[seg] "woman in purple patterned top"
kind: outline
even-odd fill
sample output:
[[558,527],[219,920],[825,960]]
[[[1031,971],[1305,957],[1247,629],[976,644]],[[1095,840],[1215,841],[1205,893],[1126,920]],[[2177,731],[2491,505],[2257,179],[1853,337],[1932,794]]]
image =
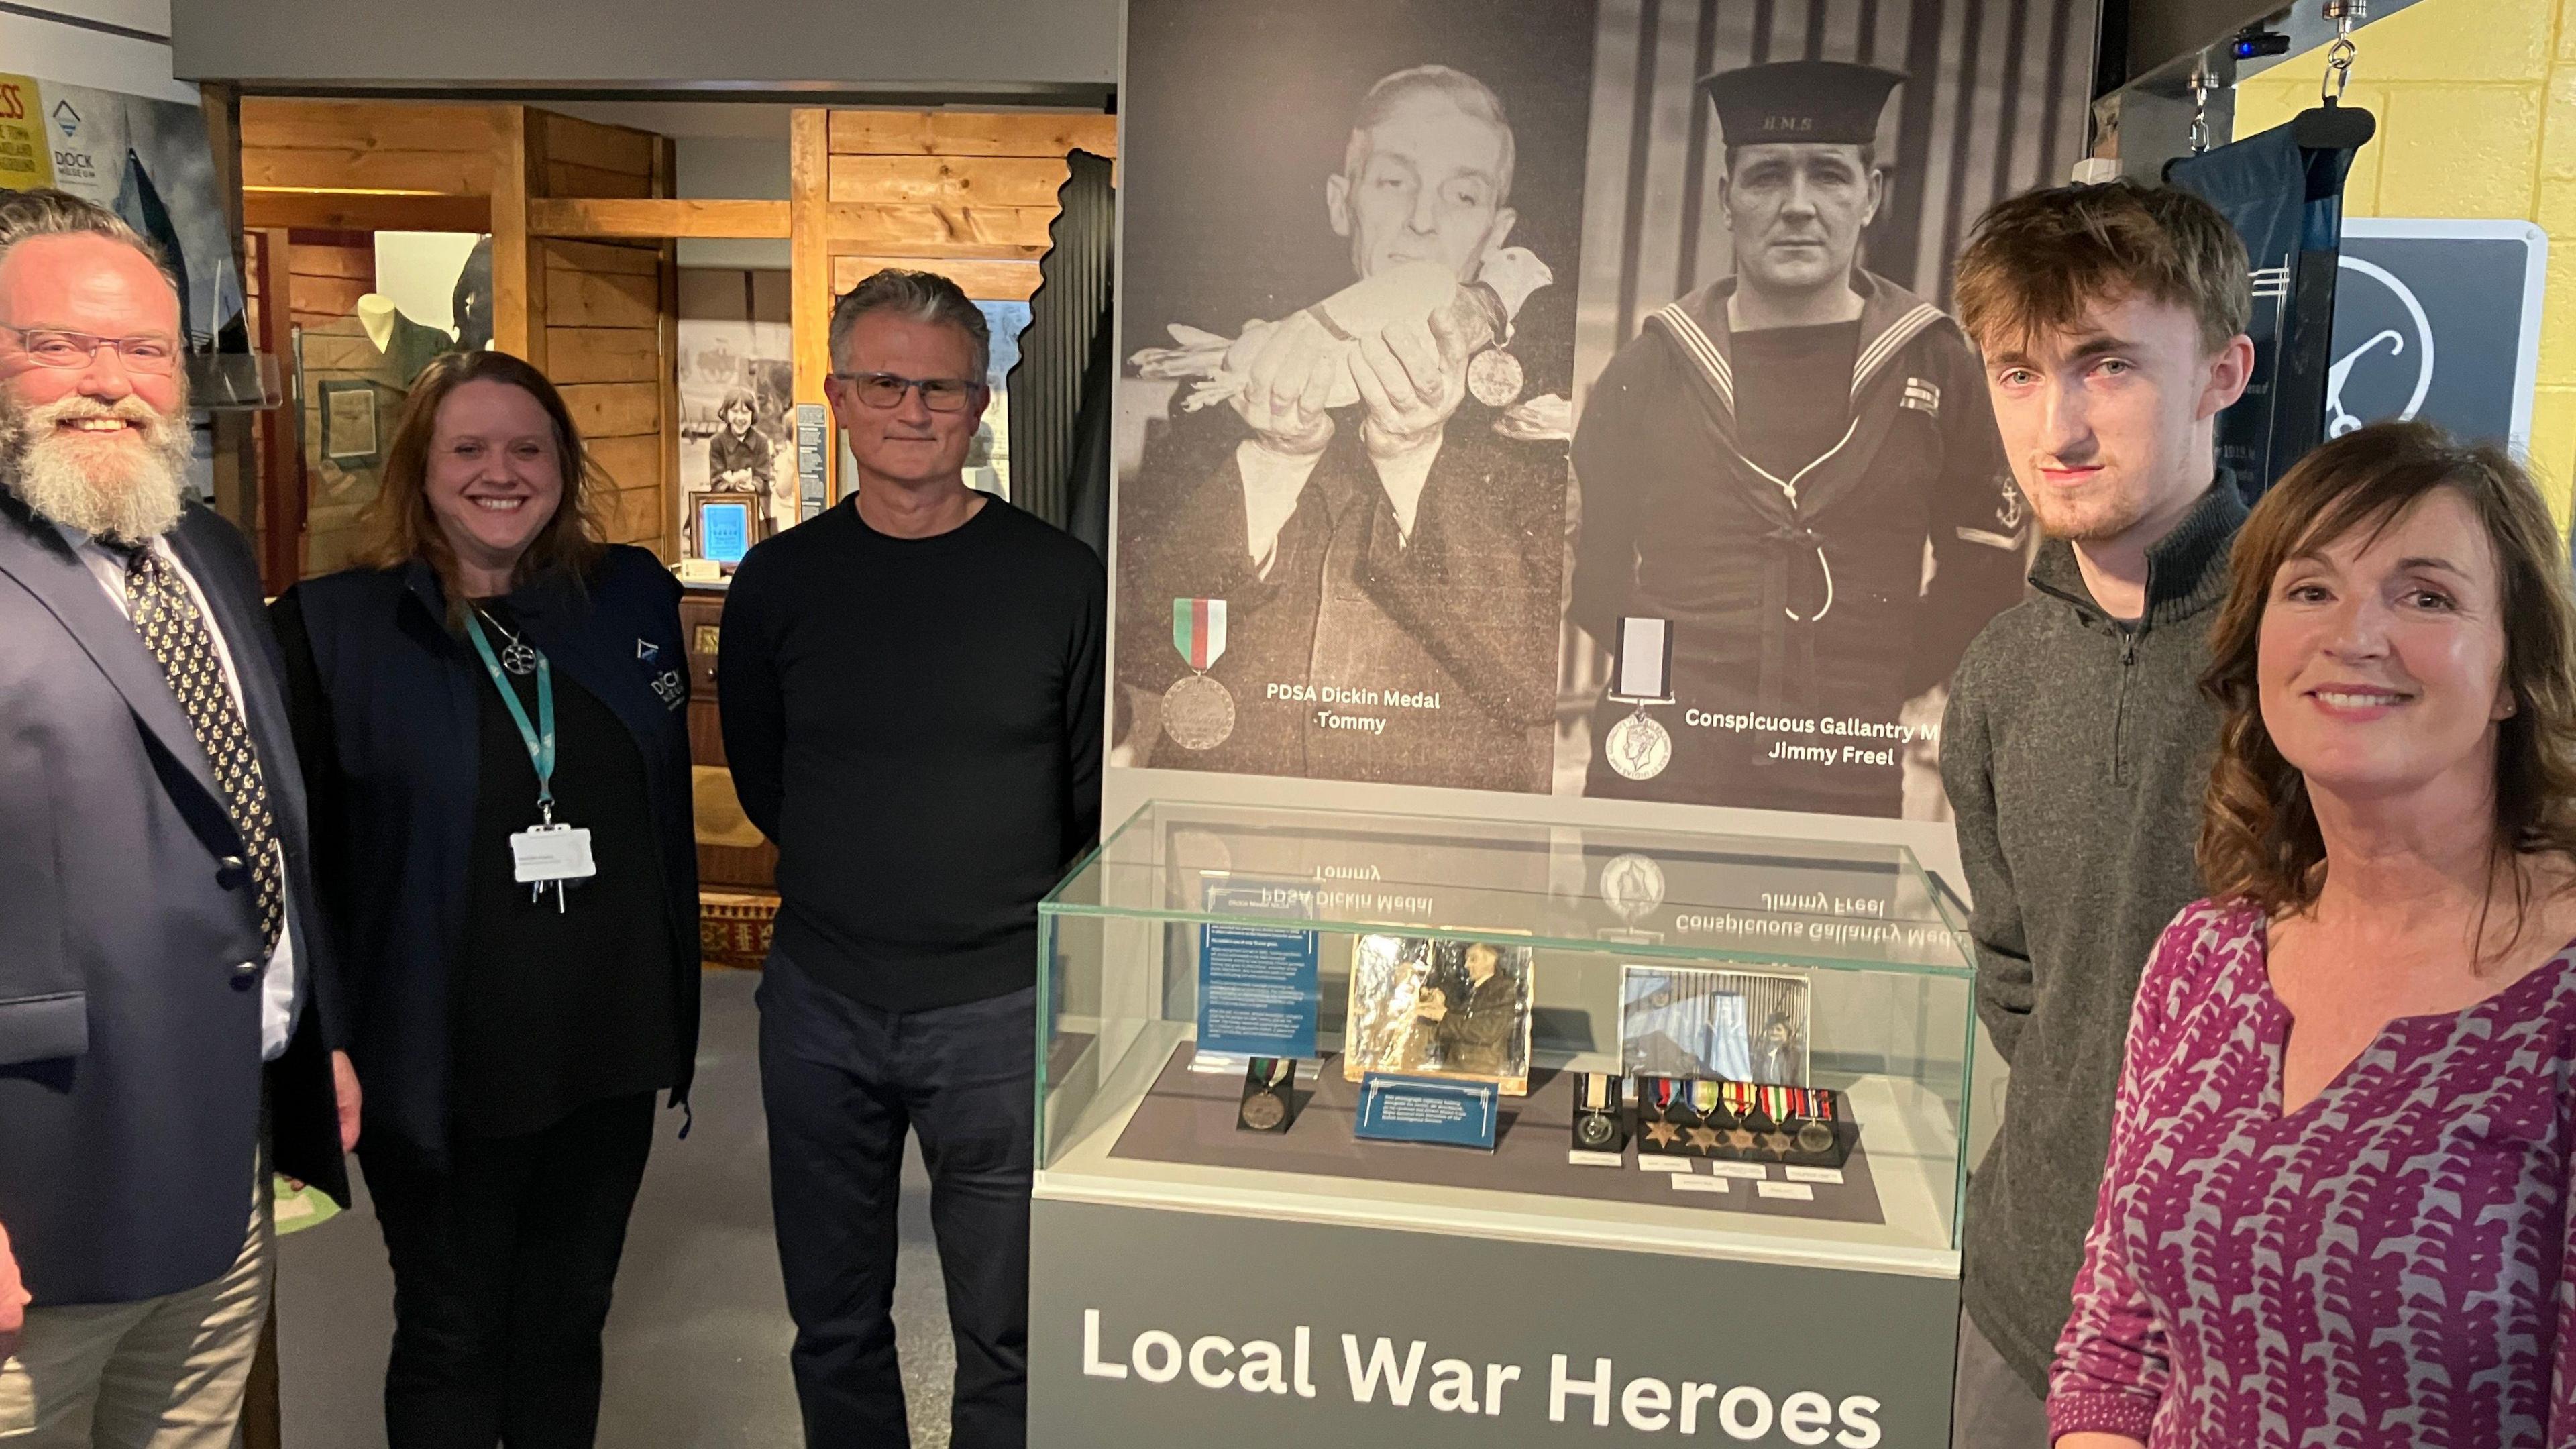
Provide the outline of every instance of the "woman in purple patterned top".
[[2528,478],[2499,450],[2458,446],[2424,425],[2394,423],[2332,441],[2296,467],[2255,510],[2234,548],[2232,591],[2214,629],[2207,686],[2225,715],[2199,855],[2213,897],[2186,909],[2162,937],[2136,997],[2105,1180],[2047,1403],[2058,1449],[2385,1446],[2463,1449],[2576,1446],[2576,1260],[2570,1249],[2571,1150],[2576,1142],[2576,692],[2576,616],[2558,534]]

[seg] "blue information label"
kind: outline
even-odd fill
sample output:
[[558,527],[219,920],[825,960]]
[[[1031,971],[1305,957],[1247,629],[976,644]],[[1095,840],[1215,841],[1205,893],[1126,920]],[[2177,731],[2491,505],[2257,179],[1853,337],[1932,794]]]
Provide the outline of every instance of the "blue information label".
[[[1197,1048],[1199,1052],[1297,1058],[1315,1058],[1319,1003],[1318,938],[1314,931],[1264,929],[1210,924],[1202,927]],[[1205,882],[1204,909],[1225,914],[1312,918],[1315,887],[1304,882],[1264,882],[1232,876]]]
[[1354,1132],[1363,1139],[1475,1147],[1489,1151],[1495,1148],[1499,1122],[1499,1086],[1495,1083],[1418,1077],[1371,1072],[1363,1078]]
[[702,557],[721,563],[739,564],[749,551],[750,514],[748,504],[723,502],[703,504],[699,515],[704,535],[700,541]]

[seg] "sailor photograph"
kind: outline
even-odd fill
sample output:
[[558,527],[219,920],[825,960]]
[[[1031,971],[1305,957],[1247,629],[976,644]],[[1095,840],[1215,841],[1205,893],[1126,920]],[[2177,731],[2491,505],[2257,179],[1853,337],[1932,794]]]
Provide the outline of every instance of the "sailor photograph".
[[1846,61],[1794,60],[1722,70],[1699,83],[1724,138],[1716,207],[1730,239],[1734,272],[1650,312],[1591,387],[1572,444],[1581,507],[1569,617],[1611,657],[1607,686],[1591,717],[1584,794],[1890,818],[1938,812],[1939,789],[1907,791],[1908,769],[1936,738],[1939,692],[1969,637],[2022,591],[2025,513],[2000,450],[1977,361],[1956,323],[1937,306],[1866,267],[1863,237],[1898,182],[1881,162],[1882,117],[1905,74]]
[[[1549,785],[1565,537],[1575,248],[1583,126],[1581,76],[1518,84],[1590,39],[1585,7],[1533,7],[1527,31],[1478,36],[1455,4],[1444,23],[1337,2],[1284,38],[1233,7],[1156,12],[1157,53],[1197,55],[1203,77],[1162,86],[1163,106],[1130,114],[1131,174],[1168,156],[1191,168],[1257,122],[1260,150],[1227,172],[1153,177],[1158,195],[1194,194],[1200,203],[1170,226],[1130,224],[1124,426],[1138,439],[1119,502],[1119,760],[1149,767],[1539,792]],[[1176,244],[1190,234],[1223,241],[1222,251]],[[1355,69],[1377,55],[1408,63]]]

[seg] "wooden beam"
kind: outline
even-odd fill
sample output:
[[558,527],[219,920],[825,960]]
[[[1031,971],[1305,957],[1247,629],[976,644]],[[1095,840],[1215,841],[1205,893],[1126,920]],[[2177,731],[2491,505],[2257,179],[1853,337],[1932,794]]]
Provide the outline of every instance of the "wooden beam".
[[829,157],[830,195],[835,202],[895,202],[1022,207],[1053,207],[1068,175],[1068,165],[1062,158],[865,156],[843,155]]
[[[828,344],[829,320],[835,299],[829,241],[831,159],[828,146],[828,112],[820,108],[800,108],[791,113],[791,325],[794,402],[798,405],[828,405],[823,383],[832,366]],[[824,495],[826,503],[838,502],[838,429],[825,426]]]
[[497,181],[490,154],[438,151],[373,149],[352,145],[328,149],[257,149],[243,154],[243,184],[255,188],[341,192],[388,192],[439,195],[490,195]]
[[[272,595],[281,593],[301,576],[305,489],[299,419],[291,397],[288,407],[262,413],[260,423],[261,440],[259,553],[264,589]],[[290,237],[284,229],[267,229],[249,237],[253,284],[259,296],[257,346],[279,358],[282,371],[293,369],[293,317]]]
[[926,257],[888,257],[844,254],[834,258],[834,291],[845,292],[869,275],[889,267],[932,272],[948,277],[973,298],[996,301],[1023,301],[1032,296],[1040,281],[1040,265],[1033,261],[952,260]]
[[544,369],[548,310],[548,270],[538,249],[541,243],[527,232],[530,199],[543,194],[545,171],[544,134],[527,106],[505,107],[493,168],[496,178],[491,210],[495,295],[494,346]]
[[830,239],[836,247],[888,255],[944,255],[1002,260],[1041,258],[1050,243],[1049,229],[1057,213],[1056,206],[1018,207],[845,203],[830,207]]
[[946,111],[846,109],[831,113],[830,148],[836,154],[943,156],[977,155],[1061,158],[1074,148],[1114,157],[1117,140],[1116,117],[1098,113],[987,113]]
[[411,100],[330,100],[251,97],[242,102],[242,144],[246,150],[287,149],[327,149],[451,151],[490,156],[498,144],[503,107],[485,104],[456,104]]
[[790,203],[773,200],[727,200],[659,197],[635,199],[605,198],[546,198],[531,202],[530,231],[540,235],[573,238],[651,240],[690,238],[788,239]]
[[245,193],[245,224],[253,228],[358,231],[447,231],[480,233],[490,230],[491,207],[489,197],[380,194],[342,194],[296,191],[252,191]]
[[[681,532],[679,514],[682,501],[679,465],[680,421],[677,336],[679,275],[676,240],[666,240],[659,249],[660,317],[655,375],[660,391],[661,443],[659,555],[665,563],[675,563],[680,559]],[[671,198],[676,189],[676,153],[673,138],[658,135],[653,145],[654,191],[657,198]]]

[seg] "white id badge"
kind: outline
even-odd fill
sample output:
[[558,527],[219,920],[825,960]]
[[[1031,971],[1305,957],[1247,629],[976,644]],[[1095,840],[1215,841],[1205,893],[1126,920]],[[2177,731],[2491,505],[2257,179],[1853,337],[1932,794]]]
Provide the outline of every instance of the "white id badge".
[[533,827],[509,837],[514,856],[514,878],[520,884],[535,884],[587,879],[596,875],[590,830],[563,825]]

